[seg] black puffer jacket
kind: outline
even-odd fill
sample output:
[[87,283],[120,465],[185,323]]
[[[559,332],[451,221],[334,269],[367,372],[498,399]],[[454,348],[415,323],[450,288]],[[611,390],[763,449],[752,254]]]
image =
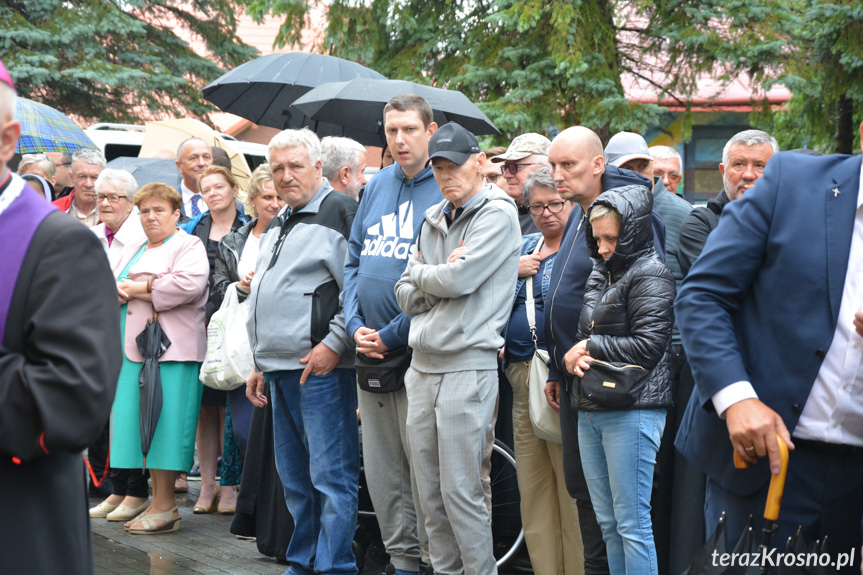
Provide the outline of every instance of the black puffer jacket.
[[[589,208],[586,226],[586,239],[589,253],[594,262],[594,268],[585,288],[584,304],[580,318],[578,340],[590,339],[588,350],[594,359],[640,365],[651,371],[648,382],[631,409],[669,407],[672,403],[670,352],[669,348],[674,321],[673,304],[676,293],[673,275],[658,256],[653,245],[651,218],[653,199],[649,190],[642,186],[627,186],[607,191],[599,196]],[[598,205],[612,207],[622,215],[616,250],[607,262],[601,258],[589,219],[590,213]],[[607,411],[588,400],[579,393],[578,406],[582,411]]]

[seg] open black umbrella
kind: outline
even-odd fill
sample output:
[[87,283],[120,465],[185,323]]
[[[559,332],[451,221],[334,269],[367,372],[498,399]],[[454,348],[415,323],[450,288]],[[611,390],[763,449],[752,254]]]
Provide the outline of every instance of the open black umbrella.
[[162,404],[162,388],[159,359],[170,346],[171,342],[161,328],[155,310],[152,321],[148,319],[146,327],[136,338],[136,344],[144,360],[139,375],[140,406],[139,411],[141,443],[141,447],[144,458],[144,467],[146,467],[146,460],[161,412]]
[[281,129],[309,127],[320,136],[334,135],[357,138],[370,136],[357,129],[347,129],[343,126],[315,122],[293,107],[293,102],[311,89],[324,83],[346,81],[355,78],[386,78],[377,72],[354,62],[327,55],[299,52],[288,52],[262,56],[233,69],[203,88],[203,97],[217,106],[220,110],[240,116],[259,125]]
[[384,106],[395,96],[403,94],[415,94],[423,97],[429,102],[434,114],[434,119],[440,126],[453,120],[476,135],[501,134],[487,116],[461,92],[427,86],[408,81],[360,78],[350,81],[324,84],[310,91],[294,102],[294,106],[314,120],[342,125],[380,134]]
[[119,157],[107,162],[106,167],[129,172],[135,179],[139,187],[152,182],[162,182],[174,186],[180,182],[180,175],[174,160],[155,158],[123,157]]

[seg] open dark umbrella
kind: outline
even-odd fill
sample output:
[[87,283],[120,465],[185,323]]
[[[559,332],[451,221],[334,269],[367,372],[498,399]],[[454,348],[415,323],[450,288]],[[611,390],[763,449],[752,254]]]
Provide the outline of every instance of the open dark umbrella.
[[292,106],[293,102],[311,89],[324,83],[345,81],[357,78],[385,78],[381,74],[354,62],[327,55],[299,52],[288,52],[262,56],[231,70],[205,87],[202,91],[204,98],[217,106],[220,110],[240,116],[259,125],[280,129],[310,127],[320,136],[369,137],[358,130],[311,120]]
[[427,99],[433,111],[435,121],[439,126],[453,120],[477,135],[501,134],[488,117],[461,92],[427,86],[408,81],[359,78],[345,82],[336,82],[322,85],[310,91],[294,102],[294,106],[314,120],[342,125],[380,134],[384,106],[395,96],[403,94],[415,94]]
[[146,460],[161,412],[162,404],[162,388],[159,359],[172,344],[162,329],[155,311],[152,321],[148,319],[146,327],[136,338],[136,344],[144,360],[139,375],[141,448],[144,458],[144,468],[146,465]]
[[129,172],[135,179],[139,187],[151,182],[162,182],[173,186],[178,184],[180,180],[180,175],[174,160],[155,158],[123,157],[119,157],[107,163],[106,167]]

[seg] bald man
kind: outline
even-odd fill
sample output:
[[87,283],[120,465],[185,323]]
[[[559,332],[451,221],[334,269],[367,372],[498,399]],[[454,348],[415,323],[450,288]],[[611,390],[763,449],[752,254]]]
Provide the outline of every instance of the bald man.
[[[605,547],[591,502],[581,463],[578,441],[577,412],[570,407],[569,391],[574,378],[565,370],[564,356],[575,344],[585,285],[592,270],[592,262],[586,248],[584,219],[588,208],[603,191],[626,186],[642,186],[651,191],[652,182],[640,174],[605,164],[602,143],[595,132],[579,126],[568,128],[560,133],[551,144],[548,157],[555,186],[561,197],[576,204],[569,217],[551,275],[545,308],[545,332],[551,360],[546,395],[550,404],[560,412],[565,478],[569,494],[577,500],[585,563],[585,574],[609,573]],[[664,254],[664,226],[654,220],[654,242],[659,253]]]

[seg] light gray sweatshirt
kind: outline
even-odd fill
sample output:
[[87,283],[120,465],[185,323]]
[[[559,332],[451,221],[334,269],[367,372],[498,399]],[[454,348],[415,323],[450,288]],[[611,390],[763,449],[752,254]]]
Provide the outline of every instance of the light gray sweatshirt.
[[[409,344],[413,351],[412,368],[425,373],[439,373],[472,370],[494,370],[497,365],[497,351],[504,343],[501,333],[508,319],[517,277],[521,238],[517,209],[513,201],[496,186],[487,185],[466,206],[463,213],[448,227],[443,209],[449,202],[444,201],[428,209],[417,242],[418,250],[409,259],[406,269],[394,288],[400,308],[411,318]],[[463,246],[468,250],[457,261],[447,264],[447,259],[455,249]]]

